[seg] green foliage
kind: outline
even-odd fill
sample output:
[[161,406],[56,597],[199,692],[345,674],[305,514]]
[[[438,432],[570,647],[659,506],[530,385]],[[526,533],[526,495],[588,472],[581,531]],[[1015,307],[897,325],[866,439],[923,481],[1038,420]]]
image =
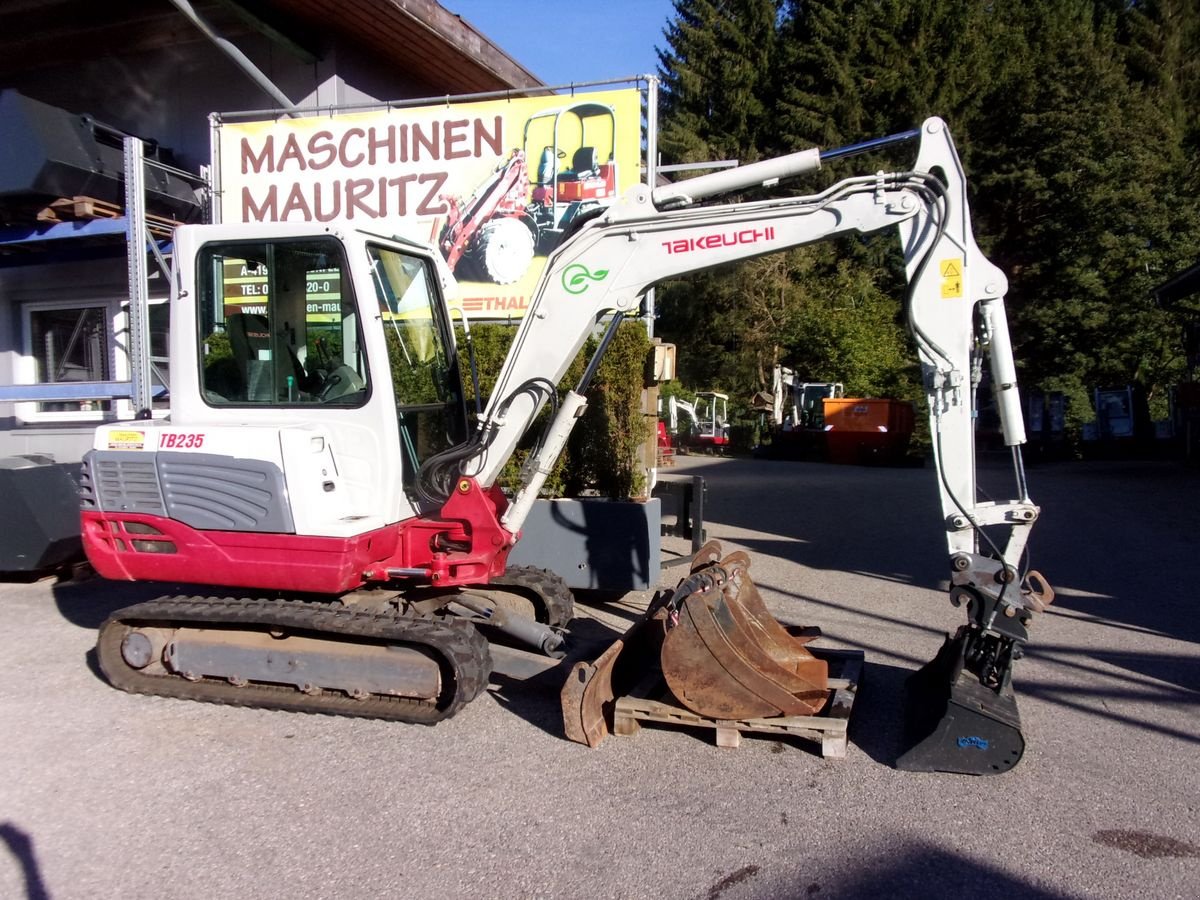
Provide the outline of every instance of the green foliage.
[[877,273],[840,260],[824,279],[830,290],[819,296],[810,297],[802,315],[795,324],[791,349],[794,355],[806,361],[805,372],[811,381],[842,381],[849,396],[884,397],[916,400],[920,395],[920,379],[915,353],[906,331],[899,323],[901,315],[900,300],[879,288]]
[[[576,496],[588,491],[613,499],[625,499],[641,495],[645,486],[639,450],[650,435],[650,423],[642,413],[643,376],[651,344],[643,324],[637,320],[622,323],[607,350],[588,395],[588,407],[571,436],[568,447],[570,459],[567,484],[568,492]],[[593,339],[583,350],[589,358],[597,343]]]
[[[560,456],[542,491],[544,497],[577,496],[587,493],[615,499],[638,497],[645,487],[638,451],[650,431],[641,412],[644,371],[651,345],[641,322],[624,322],[613,339],[588,392],[588,409],[575,427],[564,453]],[[506,324],[480,323],[471,326],[471,339],[479,377],[481,405],[485,408],[517,328]],[[532,443],[549,421],[550,407],[544,408],[498,479],[503,487],[511,490],[518,485],[520,468],[530,454]],[[588,341],[560,383],[560,397],[577,385],[599,342],[593,338]],[[468,369],[466,334],[459,327],[456,339],[462,355],[469,410],[475,410],[475,396]]]
[[413,351],[411,335],[421,327],[420,323],[394,323],[394,327],[386,328],[385,335],[389,357],[391,378],[397,403],[408,405],[435,404],[444,401],[445,385],[445,375],[443,362],[439,354],[423,359]]
[[204,338],[204,365],[210,366],[222,361],[233,359],[233,353],[228,334],[223,331],[211,333]]
[[676,162],[701,162],[725,159],[754,160],[758,155],[772,125],[770,107],[772,89],[769,74],[774,64],[776,37],[777,2],[768,0],[675,0],[676,20],[667,27],[669,49],[659,51],[662,77],[661,107],[670,114],[660,128],[659,148]]

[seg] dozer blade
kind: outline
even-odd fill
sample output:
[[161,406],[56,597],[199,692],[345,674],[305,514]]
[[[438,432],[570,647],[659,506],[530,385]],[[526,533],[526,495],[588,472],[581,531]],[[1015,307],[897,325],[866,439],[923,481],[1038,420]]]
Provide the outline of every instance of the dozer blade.
[[669,687],[682,704],[705,717],[726,719],[789,715],[812,715],[828,701],[827,663],[812,656],[803,645],[808,638],[794,637],[770,615],[748,574],[749,558],[740,552],[721,559],[720,545],[711,541],[696,554],[689,577],[673,592],[660,592],[640,619],[592,663],[580,662],[573,668],[561,692],[565,732],[569,739],[595,747],[606,737],[616,697],[624,695],[650,671],[661,666]]
[[908,722],[906,735],[910,748],[896,761],[896,768],[907,771],[944,772],[977,775],[1001,774],[1013,768],[1023,756],[1025,743],[1021,731],[1019,714],[1011,686],[1007,679],[999,692],[985,686],[963,665],[968,630],[964,627],[954,638],[948,637],[935,658],[909,678],[907,685]]

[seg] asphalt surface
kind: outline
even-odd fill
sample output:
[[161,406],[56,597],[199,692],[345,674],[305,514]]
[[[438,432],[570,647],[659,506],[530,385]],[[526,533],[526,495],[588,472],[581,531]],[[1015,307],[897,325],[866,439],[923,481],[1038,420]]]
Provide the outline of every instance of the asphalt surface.
[[[706,732],[655,726],[588,750],[561,737],[556,675],[535,684],[498,683],[456,717],[433,728],[222,707],[119,693],[97,673],[92,652],[97,627],[110,610],[147,595],[101,581],[0,585],[0,894],[7,898],[516,897],[662,898],[1005,897],[1200,897],[1200,632],[1193,593],[1200,566],[1200,472],[1169,463],[1079,463],[1044,465],[1030,470],[1031,491],[1044,510],[1032,541],[1032,561],[1058,589],[1057,603],[1039,619],[1015,680],[1029,749],[1014,771],[994,777],[906,773],[892,767],[902,747],[902,683],[964,618],[946,601],[942,542],[931,469],[869,469],[802,463],[687,458],[672,472],[708,478],[709,535],[753,555],[752,575],[777,616],[822,627],[821,647],[863,649],[867,661],[844,760],[823,759],[807,742],[758,736],[721,750]],[[635,615],[649,595],[632,594],[590,615],[616,629]]]

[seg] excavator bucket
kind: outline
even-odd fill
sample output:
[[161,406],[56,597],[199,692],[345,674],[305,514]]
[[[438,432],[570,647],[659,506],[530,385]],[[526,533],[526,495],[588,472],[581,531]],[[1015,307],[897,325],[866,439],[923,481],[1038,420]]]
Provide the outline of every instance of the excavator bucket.
[[826,661],[817,659],[769,613],[747,571],[750,559],[740,551],[725,558],[718,564],[728,577],[718,588],[689,594],[678,607],[677,624],[666,633],[660,657],[665,681],[677,699],[696,714],[715,719],[739,719],[816,714],[828,699],[828,670]]
[[968,632],[964,626],[954,638],[948,637],[934,659],[910,677],[907,686],[907,715],[906,738],[910,748],[897,759],[896,766],[900,770],[984,775],[999,774],[1013,768],[1024,754],[1024,743],[1018,710],[1010,682],[997,691],[983,685],[963,664]]
[[565,733],[568,739],[595,748],[608,736],[616,697],[628,693],[654,665],[660,651],[666,614],[665,607],[671,592],[659,592],[651,603],[646,612],[593,662],[578,662],[572,669],[561,691],[561,700]]
[[594,662],[576,664],[561,691],[565,732],[570,739],[595,747],[606,737],[615,698],[625,693],[657,666],[676,700],[699,715],[718,720],[816,714],[828,700],[828,666],[805,649],[806,638],[794,636],[770,615],[748,573],[749,557],[739,552],[722,558],[720,545],[711,541],[695,555],[690,575],[673,591],[657,594],[644,615]]
[[[1018,709],[1011,684],[1011,669],[1006,666],[996,686],[986,686],[968,663],[972,641],[977,635],[970,626],[962,626],[953,638],[948,637],[934,659],[910,677],[907,684],[907,714],[906,737],[909,749],[898,758],[896,765],[900,770],[985,775],[1001,774],[1013,768],[1021,759],[1025,746]],[[1040,573],[1030,571],[1029,579],[1033,587],[1025,593],[1027,606],[1040,612],[1054,600],[1053,591]]]

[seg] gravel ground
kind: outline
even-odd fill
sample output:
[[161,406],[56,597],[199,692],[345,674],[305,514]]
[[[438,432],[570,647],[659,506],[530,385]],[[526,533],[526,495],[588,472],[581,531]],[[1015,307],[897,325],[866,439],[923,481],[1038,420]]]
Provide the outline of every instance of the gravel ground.
[[[97,625],[112,610],[145,594],[100,581],[1,585],[0,664],[0,896],[33,898],[458,897],[720,898],[847,897],[1200,897],[1200,636],[1191,589],[1200,568],[1200,472],[1165,463],[1052,464],[1030,470],[1031,490],[1044,511],[1032,542],[1033,561],[1058,589],[1058,601],[1040,620],[1015,680],[1029,749],[1014,771],[992,778],[900,772],[902,679],[931,656],[964,615],[948,604],[932,469],[881,469],[692,457],[679,460],[672,475],[702,474],[708,481],[709,536],[752,553],[752,575],[777,616],[822,627],[821,647],[863,649],[867,663],[844,760],[823,759],[806,743],[763,736],[744,739],[738,749],[717,749],[706,732],[652,726],[591,750],[561,738],[556,673],[533,683],[498,683],[457,717],[433,728],[229,708],[122,694],[101,680],[91,655]],[[588,615],[617,629],[636,614],[649,595],[631,594]]]

